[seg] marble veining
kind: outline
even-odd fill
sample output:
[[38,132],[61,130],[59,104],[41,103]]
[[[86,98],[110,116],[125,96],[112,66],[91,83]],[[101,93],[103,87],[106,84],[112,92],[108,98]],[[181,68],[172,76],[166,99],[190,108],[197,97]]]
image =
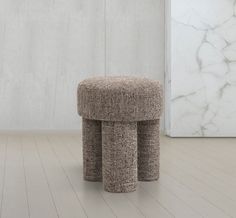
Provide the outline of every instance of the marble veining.
[[170,136],[191,136],[195,137],[199,136],[236,136],[236,0],[182,0],[174,1],[169,1],[170,18],[168,19],[169,25],[168,33],[169,37],[168,43],[171,45],[167,52],[169,53],[167,82],[168,102],[167,131]]

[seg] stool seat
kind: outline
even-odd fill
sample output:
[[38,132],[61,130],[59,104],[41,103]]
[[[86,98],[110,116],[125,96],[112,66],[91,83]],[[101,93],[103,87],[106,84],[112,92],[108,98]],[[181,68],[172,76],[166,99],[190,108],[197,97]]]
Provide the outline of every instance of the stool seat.
[[78,96],[78,112],[83,118],[95,120],[108,121],[139,121],[160,119],[162,105],[162,89],[161,84],[157,81],[149,80],[145,78],[127,77],[97,77],[84,80],[79,84],[77,96]]

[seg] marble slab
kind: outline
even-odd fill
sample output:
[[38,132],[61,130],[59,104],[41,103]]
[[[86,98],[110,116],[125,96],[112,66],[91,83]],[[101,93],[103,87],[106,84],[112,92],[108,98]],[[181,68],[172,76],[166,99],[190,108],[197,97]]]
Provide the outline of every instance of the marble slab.
[[236,136],[236,0],[169,0],[166,5],[167,23],[167,55],[166,96],[166,131],[168,135],[175,137],[180,137],[184,136],[191,137],[219,137]]

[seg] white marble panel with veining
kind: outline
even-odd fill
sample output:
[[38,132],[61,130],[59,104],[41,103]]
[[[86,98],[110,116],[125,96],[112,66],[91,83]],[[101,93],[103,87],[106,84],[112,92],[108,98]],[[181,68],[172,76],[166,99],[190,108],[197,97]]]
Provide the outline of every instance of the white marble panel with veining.
[[167,83],[168,102],[167,106],[168,114],[166,123],[167,133],[171,136],[214,136],[218,137],[223,136],[236,136],[236,34],[236,0],[173,0],[169,0],[167,10],[169,17],[167,18],[168,34],[169,37],[167,51],[169,59],[167,65]]

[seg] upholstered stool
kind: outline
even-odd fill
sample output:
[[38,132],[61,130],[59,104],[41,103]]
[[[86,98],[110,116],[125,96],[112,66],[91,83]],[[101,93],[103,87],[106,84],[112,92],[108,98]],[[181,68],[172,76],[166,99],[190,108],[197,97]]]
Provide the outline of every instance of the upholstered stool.
[[84,179],[91,181],[103,181],[105,190],[111,192],[130,192],[136,190],[137,180],[144,181],[148,181],[157,180],[159,176],[159,121],[162,109],[162,88],[159,82],[149,80],[144,78],[126,77],[98,77],[85,80],[79,84],[78,91],[78,112],[83,118],[83,157]]

